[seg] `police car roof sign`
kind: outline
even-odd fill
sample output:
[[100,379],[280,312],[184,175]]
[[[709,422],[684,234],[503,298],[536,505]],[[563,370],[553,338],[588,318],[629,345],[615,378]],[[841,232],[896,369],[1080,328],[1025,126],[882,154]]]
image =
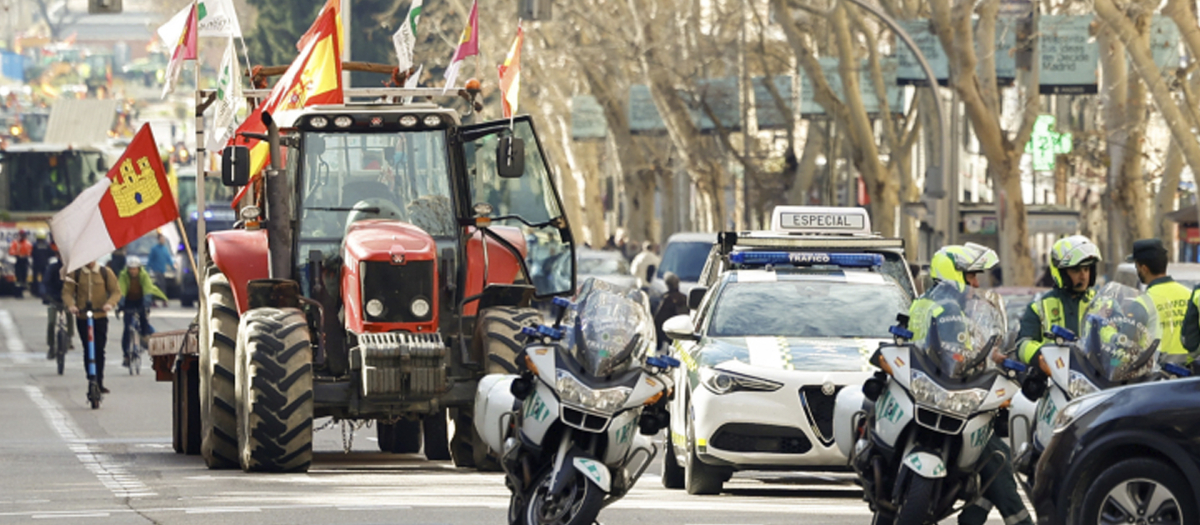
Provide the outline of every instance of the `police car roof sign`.
[[841,235],[872,235],[870,220],[866,209],[857,207],[821,207],[799,206],[776,206],[772,214],[772,231],[783,233],[830,234]]

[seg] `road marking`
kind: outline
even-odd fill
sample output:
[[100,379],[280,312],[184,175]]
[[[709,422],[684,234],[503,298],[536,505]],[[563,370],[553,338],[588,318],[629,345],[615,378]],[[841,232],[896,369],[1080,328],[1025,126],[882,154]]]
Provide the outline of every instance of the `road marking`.
[[16,362],[25,363],[29,362],[31,357],[21,337],[17,326],[8,310],[0,310],[0,328],[4,333],[5,346]]
[[412,509],[412,506],[402,505],[362,505],[360,506],[339,506],[336,508],[340,511],[378,511],[401,510]]
[[94,513],[71,513],[49,514],[35,514],[30,517],[33,519],[55,519],[78,518],[94,518],[109,517],[111,513],[105,512],[98,512]]
[[23,388],[34,404],[38,406],[51,428],[67,443],[68,447],[85,467],[96,476],[98,480],[117,497],[145,497],[158,495],[126,470],[124,465],[113,460],[111,456],[104,454],[94,445],[87,443],[84,435],[57,402],[47,397],[37,386],[27,386]]
[[226,513],[262,512],[262,509],[257,507],[204,507],[202,508],[191,508],[184,510],[185,514],[203,514]]

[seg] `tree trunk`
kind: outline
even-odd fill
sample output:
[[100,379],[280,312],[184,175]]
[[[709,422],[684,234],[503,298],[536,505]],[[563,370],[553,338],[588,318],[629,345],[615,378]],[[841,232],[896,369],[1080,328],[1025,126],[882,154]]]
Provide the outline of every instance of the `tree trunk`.
[[1020,161],[1021,154],[1013,152],[1008,161],[1003,163],[989,163],[989,170],[999,187],[998,197],[1000,201],[1002,250],[1007,249],[1002,261],[1012,261],[1002,266],[1002,277],[1004,284],[1012,286],[1031,286],[1034,282],[1034,263],[1032,258],[1026,221],[1027,214],[1022,191]]
[[1155,209],[1154,220],[1155,230],[1153,236],[1162,240],[1169,253],[1174,253],[1176,240],[1176,222],[1167,218],[1165,215],[1175,211],[1181,172],[1183,167],[1183,159],[1178,146],[1172,141],[1168,148],[1166,160],[1159,190],[1155,198]]

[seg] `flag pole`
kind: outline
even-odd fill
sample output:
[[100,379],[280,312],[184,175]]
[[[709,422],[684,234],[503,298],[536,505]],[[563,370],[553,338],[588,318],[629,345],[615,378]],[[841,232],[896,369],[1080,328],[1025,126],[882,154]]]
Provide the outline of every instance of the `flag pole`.
[[199,285],[200,272],[197,270],[195,254],[191,246],[190,241],[187,235],[186,229],[181,216],[177,216],[176,223],[180,230],[182,239],[190,262],[192,266],[194,275],[197,276],[197,281]]
[[[197,165],[196,187],[197,217],[197,225],[196,230],[200,248],[199,259],[204,260],[204,240],[206,236],[205,206],[208,154],[206,149],[204,115],[200,109],[204,103],[201,87],[202,66],[199,51],[199,35],[196,35],[197,45],[195,61],[195,85],[194,115],[196,127],[196,152],[195,161]],[[177,222],[191,263],[198,290],[203,290],[203,282],[202,271],[197,265],[197,258],[193,252],[182,219],[177,216]],[[197,17],[196,8],[197,2],[193,1],[193,12]],[[198,20],[196,27],[198,33]]]

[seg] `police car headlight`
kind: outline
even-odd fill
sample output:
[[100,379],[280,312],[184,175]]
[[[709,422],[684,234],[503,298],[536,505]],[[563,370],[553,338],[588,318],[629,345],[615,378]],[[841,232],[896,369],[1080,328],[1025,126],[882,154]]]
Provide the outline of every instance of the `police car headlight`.
[[913,370],[910,390],[916,402],[936,409],[966,418],[975,412],[987,397],[987,391],[980,389],[949,391],[936,383],[924,373]]
[[578,380],[575,376],[564,370],[557,370],[556,390],[564,404],[573,405],[583,408],[605,413],[613,413],[620,409],[626,402],[633,389],[626,387],[617,387],[605,389],[592,389]]
[[1068,393],[1071,399],[1077,398],[1101,391],[1082,374],[1076,371],[1071,371],[1068,386]]
[[780,389],[783,384],[777,382],[710,368],[700,368],[700,382],[710,391],[715,394],[720,395],[738,391],[753,391],[768,392]]
[[1055,419],[1054,424],[1054,433],[1061,432],[1081,417],[1109,399],[1116,393],[1109,390],[1109,392],[1101,392],[1094,394],[1081,397],[1073,400],[1060,410]]

